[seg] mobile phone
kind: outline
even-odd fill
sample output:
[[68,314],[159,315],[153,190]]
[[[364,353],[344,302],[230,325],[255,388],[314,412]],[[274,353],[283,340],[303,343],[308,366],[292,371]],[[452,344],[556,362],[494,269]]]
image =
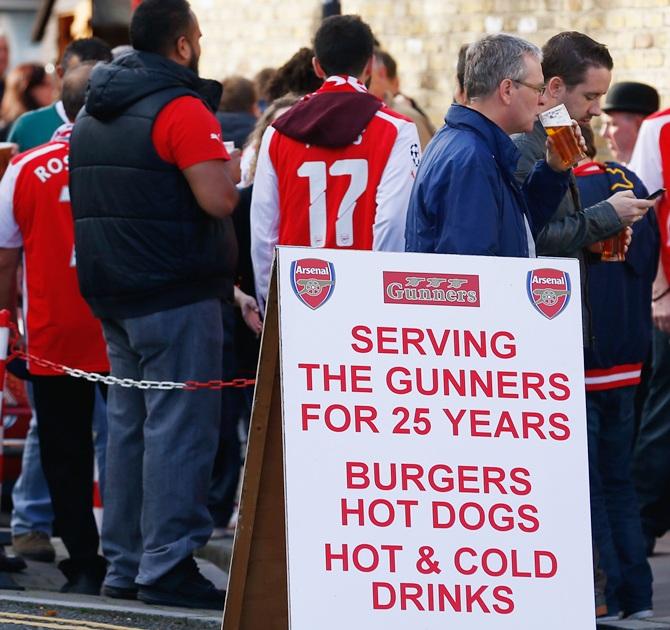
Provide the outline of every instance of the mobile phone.
[[646,197],[647,200],[653,200],[657,198],[667,191],[666,190],[665,188],[660,188],[653,193]]

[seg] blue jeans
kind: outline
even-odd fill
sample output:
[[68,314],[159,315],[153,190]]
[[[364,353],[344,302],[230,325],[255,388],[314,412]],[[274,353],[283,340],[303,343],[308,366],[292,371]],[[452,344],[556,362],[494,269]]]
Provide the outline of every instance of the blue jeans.
[[600,555],[600,566],[607,575],[606,596],[609,614],[615,614],[621,611],[627,614],[652,608],[652,576],[650,567],[647,561],[639,514],[637,498],[632,480],[631,465],[631,454],[634,431],[634,411],[635,387],[624,387],[615,389],[586,393],[592,532],[594,542]]
[[[108,392],[108,435],[106,488],[102,540],[104,554],[109,563],[105,584],[125,588],[153,584],[194,550],[205,545],[212,532],[212,520],[207,507],[208,492],[219,436],[221,396],[219,391],[144,390],[111,386]],[[223,334],[220,299],[213,299],[130,319],[102,320],[113,376],[161,381],[208,380],[221,378]]]
[[14,536],[25,534],[32,531],[41,531],[51,536],[54,516],[49,491],[40,460],[40,451],[36,415],[33,408],[32,415],[22,454],[21,473],[14,486],[12,492],[13,511],[11,517],[11,529]]
[[651,539],[663,536],[670,528],[670,336],[654,328],[652,351],[652,367],[648,394],[643,410],[634,456],[634,476],[639,499],[643,530],[647,538]]

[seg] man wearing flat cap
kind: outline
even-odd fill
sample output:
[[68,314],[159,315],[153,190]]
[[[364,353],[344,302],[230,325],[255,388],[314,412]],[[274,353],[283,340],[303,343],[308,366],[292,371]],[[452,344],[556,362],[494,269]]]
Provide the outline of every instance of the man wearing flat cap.
[[615,161],[625,164],[630,162],[635,144],[642,122],[645,118],[658,110],[659,106],[659,95],[655,88],[646,84],[635,82],[621,82],[613,85],[607,93],[605,104],[602,108],[603,112],[603,124],[601,128],[601,136],[606,139],[608,147]]

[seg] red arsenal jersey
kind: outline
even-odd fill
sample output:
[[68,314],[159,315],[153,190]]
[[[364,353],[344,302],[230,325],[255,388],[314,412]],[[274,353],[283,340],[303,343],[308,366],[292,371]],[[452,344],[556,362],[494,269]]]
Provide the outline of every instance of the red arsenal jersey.
[[[369,107],[369,99],[375,100],[355,78],[335,76],[326,80],[323,88],[307,97],[320,105],[313,108],[315,120],[311,121],[309,107],[304,107],[303,137],[292,137],[273,127],[268,128],[260,147],[251,210],[252,250],[258,297],[263,301],[267,291],[274,245],[295,245],[322,248],[347,248],[369,250],[404,251],[404,235],[408,201],[420,157],[420,146],[415,125],[407,118],[387,108],[379,101],[345,146],[337,146],[338,125],[344,126],[357,115],[355,99],[339,99],[348,103],[338,103],[338,95],[365,94],[362,104]],[[324,143],[310,141],[310,137],[324,138]],[[353,111],[339,111],[349,106]],[[342,129],[344,135],[352,130]]]
[[[650,194],[662,187],[670,191],[670,108],[651,115],[642,122],[629,167],[642,181]],[[661,258],[666,278],[670,280],[670,195],[666,192],[661,197],[656,208],[661,239]]]
[[[76,257],[74,247],[74,232],[68,185],[68,160],[69,146],[66,141],[54,141],[19,155],[13,159],[0,184],[0,247],[10,248],[24,247],[24,314],[26,325],[28,351],[39,357],[88,371],[107,372],[109,367],[101,326],[80,294],[76,270]],[[29,372],[39,375],[52,375],[56,373],[37,365],[29,364]]]

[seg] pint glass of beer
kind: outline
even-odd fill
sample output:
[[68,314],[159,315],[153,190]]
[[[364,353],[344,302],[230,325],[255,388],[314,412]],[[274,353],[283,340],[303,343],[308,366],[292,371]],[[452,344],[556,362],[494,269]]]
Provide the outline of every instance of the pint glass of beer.
[[10,162],[13,156],[17,151],[18,147],[15,143],[5,142],[0,142],[0,177],[2,177]]
[[621,232],[601,242],[603,246],[601,256],[601,261],[608,262],[621,262],[625,260],[625,252],[626,230],[622,230]]
[[572,128],[572,121],[565,105],[561,104],[540,114],[539,118],[548,135],[552,137],[557,151],[563,163],[564,167],[569,167],[574,165],[586,157],[579,146]]

